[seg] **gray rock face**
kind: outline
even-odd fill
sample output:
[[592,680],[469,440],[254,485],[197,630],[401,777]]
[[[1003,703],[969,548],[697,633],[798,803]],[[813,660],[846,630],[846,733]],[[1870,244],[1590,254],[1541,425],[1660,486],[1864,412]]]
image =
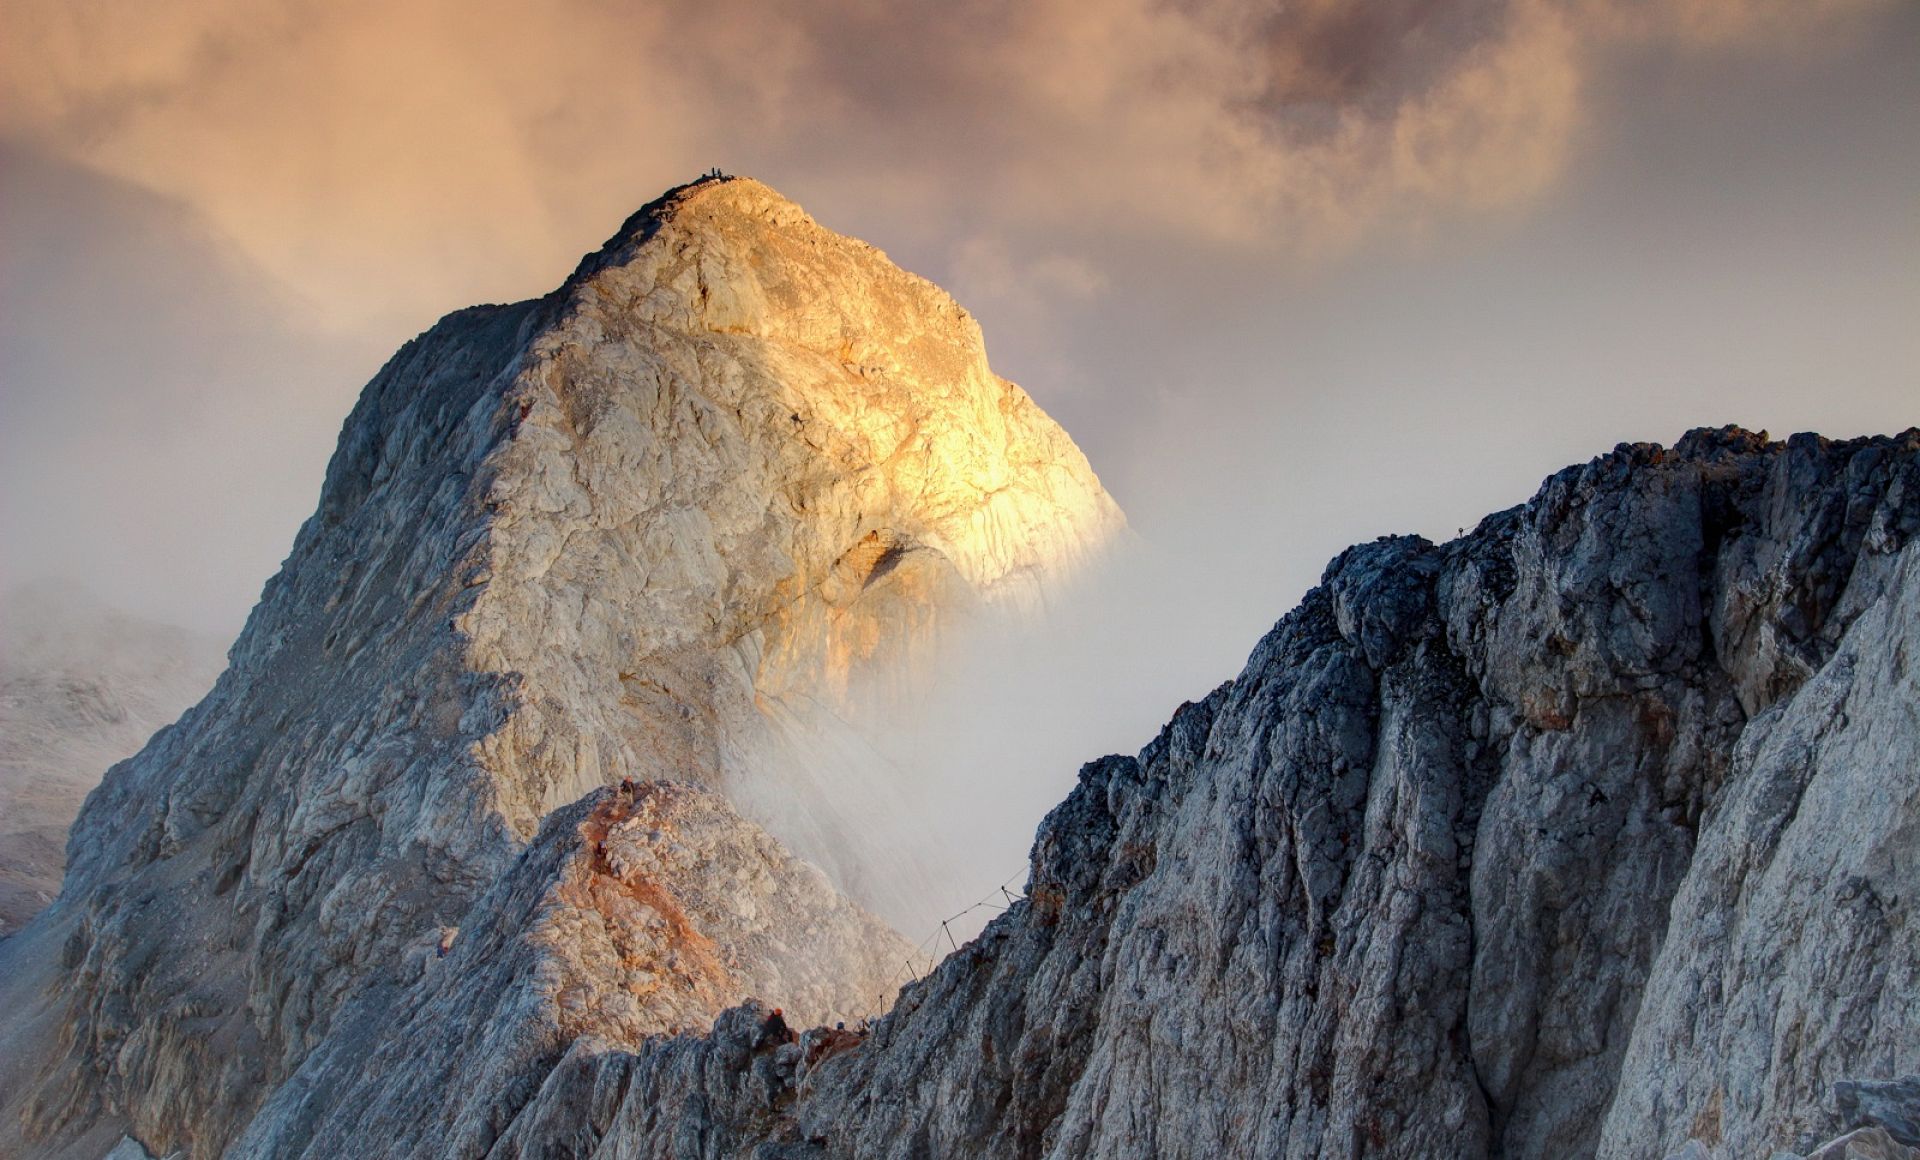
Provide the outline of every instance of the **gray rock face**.
[[[1844,1080],[1832,1085],[1839,1122],[1851,1128],[1846,1133],[1811,1150],[1804,1160],[1920,1160],[1920,1076],[1891,1080]],[[1710,1148],[1698,1138],[1689,1141],[1685,1150],[1690,1158],[1696,1156],[1703,1160],[1719,1160],[1729,1154],[1727,1148]],[[1768,1160],[1803,1160],[1800,1154],[1777,1149]]]
[[1869,1124],[1883,1128],[1894,1140],[1911,1147],[1920,1147],[1920,1075],[1884,1080],[1844,1079],[1833,1086],[1834,1101],[1842,1121],[1849,1124]]
[[1919,1153],[1895,1140],[1882,1128],[1873,1127],[1853,1130],[1811,1152],[1807,1160],[1913,1160]]
[[1920,891],[1912,837],[1920,820],[1920,433],[1840,444],[1801,436],[1784,445],[1734,431],[1693,433],[1672,450],[1630,446],[1550,479],[1536,498],[1447,545],[1391,539],[1350,550],[1258,647],[1240,678],[1181,710],[1145,752],[1095,762],[1037,835],[1028,898],[918,984],[855,1046],[814,1060],[751,1048],[749,1011],[720,1021],[711,1037],[578,1060],[554,1096],[584,1133],[516,1156],[1663,1156],[1767,1157],[1775,1147],[1806,1149],[1841,1132],[1827,1090],[1842,1077],[1912,1071],[1920,1046],[1911,904]]

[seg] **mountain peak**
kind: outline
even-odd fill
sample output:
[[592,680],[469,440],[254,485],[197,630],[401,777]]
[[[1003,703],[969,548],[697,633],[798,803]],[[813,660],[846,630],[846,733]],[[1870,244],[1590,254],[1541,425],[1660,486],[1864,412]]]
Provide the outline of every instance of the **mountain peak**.
[[[402,349],[367,386],[345,426],[317,508],[233,648],[230,674],[175,727],[108,773],[73,826],[61,898],[3,948],[12,961],[80,963],[59,988],[18,996],[29,1030],[4,1041],[43,1062],[30,1130],[76,1137],[119,1108],[144,1139],[201,1153],[294,1151],[323,1104],[350,1120],[358,1108],[343,1083],[377,1054],[444,1043],[450,1026],[486,1024],[535,1054],[689,1028],[751,995],[816,1020],[875,1012],[911,949],[852,903],[895,917],[913,913],[917,844],[907,772],[880,759],[866,723],[911,698],[953,628],[985,606],[1023,607],[1065,581],[1122,527],[1121,515],[1070,438],[1019,389],[990,370],[977,324],[944,293],[863,243],[829,232],[763,183],[740,178],[698,180],[648,204],[553,295],[454,313]],[[419,1033],[383,1019],[396,989],[414,989]],[[498,917],[539,913],[531,945]],[[501,1108],[475,1105],[476,1134],[501,1121]],[[488,930],[517,950],[475,956]],[[202,1053],[209,1042],[243,1045],[215,1059]]]
[[610,266],[622,265],[662,229],[684,216],[735,229],[757,226],[777,228],[818,225],[800,206],[756,178],[734,175],[715,176],[710,173],[670,188],[632,213],[600,249],[584,257],[565,285],[575,286]]

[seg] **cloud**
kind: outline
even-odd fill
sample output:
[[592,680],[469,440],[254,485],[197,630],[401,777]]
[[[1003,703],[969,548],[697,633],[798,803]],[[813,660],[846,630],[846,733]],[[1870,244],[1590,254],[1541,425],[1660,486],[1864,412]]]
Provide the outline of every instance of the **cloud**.
[[137,612],[231,630],[308,511],[350,395],[397,342],[449,308],[543,293],[639,203],[712,164],[765,177],[833,227],[871,239],[951,289],[981,319],[997,368],[1025,381],[1088,452],[1143,536],[1137,552],[1043,627],[973,640],[925,720],[902,725],[901,753],[934,753],[930,813],[969,824],[945,876],[968,902],[1018,863],[1034,818],[1066,788],[1078,759],[1140,744],[1173,705],[1232,672],[1248,646],[1346,543],[1393,530],[1441,536],[1527,494],[1541,474],[1621,439],[1670,439],[1695,422],[1851,433],[1912,423],[1915,274],[1910,236],[1914,10],[1877,22],[1869,0],[957,0],[937,4],[433,0],[0,0],[0,137],[0,303],[0,581],[66,572]]
[[1229,248],[1336,249],[1378,230],[1524,202],[1555,182],[1581,132],[1583,83],[1616,46],[1817,45],[1876,0],[1297,0],[963,0],[931,6],[836,0],[794,7],[729,0],[563,0],[535,6],[498,0],[273,0],[162,0],[132,7],[95,0],[10,0],[0,130],[183,200],[236,240],[268,273],[309,295],[322,322],[349,325],[428,315],[480,298],[518,297],[545,289],[614,222],[661,187],[717,162],[766,177],[821,212],[854,204],[913,238],[932,223],[1006,247],[1042,234],[1087,246],[1130,238]]
[[0,588],[48,575],[79,579],[121,608],[210,630],[232,630],[292,539],[299,513],[310,510],[326,455],[356,385],[378,362],[374,350],[314,334],[302,324],[303,304],[188,206],[20,146],[0,144],[0,452]]
[[953,247],[951,288],[963,301],[977,294],[1032,314],[1046,313],[1056,301],[1080,302],[1095,298],[1108,287],[1106,275],[1082,258],[1058,254],[1018,255],[1002,241],[989,236],[977,236],[960,241]]

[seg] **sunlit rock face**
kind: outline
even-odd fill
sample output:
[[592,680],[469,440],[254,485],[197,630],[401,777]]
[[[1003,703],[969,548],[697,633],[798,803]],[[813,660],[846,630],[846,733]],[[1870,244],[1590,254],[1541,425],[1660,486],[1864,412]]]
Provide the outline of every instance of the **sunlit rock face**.
[[67,830],[83,800],[109,766],[139,750],[151,736],[209,690],[223,663],[221,643],[213,638],[117,611],[71,584],[26,585],[0,596],[0,938],[11,933],[48,903],[59,889]]
[[[908,948],[833,886],[884,905],[889,868],[863,869],[859,811],[884,807],[890,768],[830,777],[861,744],[859,716],[908,697],[956,616],[1037,601],[1120,529],[1121,517],[1067,437],[1020,390],[988,371],[977,326],[949,297],[867,246],[832,234],[758,182],[697,182],[644,209],[552,296],[453,314],[399,352],[367,388],[345,427],[316,511],[263,595],[212,694],[106,777],[73,827],[62,896],[0,952],[0,1154],[102,1155],[126,1129],[158,1154],[484,1154],[567,1052],[641,1049],[647,1036],[694,1029],[751,995],[808,1020],[853,1019],[885,1002]],[[734,801],[780,826],[802,854],[835,855],[823,876],[739,814]],[[351,1131],[402,1144],[341,1145]]]
[[462,621],[477,668],[520,674],[519,709],[511,726],[522,752],[551,756],[515,776],[501,813],[519,829],[638,761],[667,756],[684,776],[717,785],[870,902],[897,913],[912,864],[867,844],[872,835],[903,833],[897,770],[867,751],[861,726],[909,709],[946,633],[976,605],[1032,605],[1092,556],[1121,527],[1121,516],[1067,436],[1018,388],[990,372],[977,323],[936,286],[896,268],[876,249],[829,233],[761,183],[737,180],[703,184],[641,214],[574,275],[564,318],[533,342],[504,397],[514,434],[488,464],[491,519],[481,591]]
[[818,1032],[785,1049],[756,1045],[754,1008],[726,1013],[708,1035],[568,1061],[521,1119],[548,1129],[515,1155],[583,1157],[1578,1157],[1758,1160],[1777,1155],[1905,1157],[1919,1135],[1920,1035],[1920,858],[1920,432],[1840,443],[1803,435],[1783,444],[1734,429],[1694,432],[1671,449],[1635,444],[1553,476],[1535,498],[1443,546],[1404,536],[1351,548],[1256,647],[1242,675],[1180,710],[1140,755],[1097,760],[1037,833],[1027,897],[902,996],[871,1034],[845,1046]]

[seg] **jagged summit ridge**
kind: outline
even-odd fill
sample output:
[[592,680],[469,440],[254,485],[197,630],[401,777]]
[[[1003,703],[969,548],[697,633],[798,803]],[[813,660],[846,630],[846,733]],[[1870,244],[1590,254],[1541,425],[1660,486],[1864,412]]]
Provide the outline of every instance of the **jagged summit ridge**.
[[1036,835],[1028,896],[901,997],[871,1035],[844,1049],[819,1032],[780,1049],[757,1042],[758,1008],[728,1011],[708,1035],[568,1060],[517,1119],[514,1155],[668,1157],[695,1139],[701,1155],[810,1157],[1581,1156],[1743,1160],[1805,1153],[1851,1129],[1863,1155],[1908,1156],[1919,1060],[1912,840],[1920,819],[1920,432],[1840,443],[1803,435],[1782,443],[1734,429],[1693,433],[1673,448],[1630,445],[1550,478],[1533,500],[1444,545],[1398,536],[1350,549],[1257,646],[1241,676],[1180,710],[1140,755],[1094,761]]
[[[214,692],[104,781],[71,831],[68,877],[57,904],[4,949],[12,1008],[0,1030],[6,1132],[85,1155],[98,1134],[129,1126],[150,1145],[216,1155],[246,1132],[267,1151],[303,1147],[368,1059],[396,1052],[383,1012],[424,1002],[420,1035],[457,1037],[483,1023],[538,1062],[587,1037],[637,1047],[636,1037],[689,1026],[753,992],[806,1018],[850,1017],[880,1002],[905,949],[803,862],[766,852],[767,838],[733,809],[784,819],[782,834],[860,900],[883,905],[910,877],[845,829],[850,791],[865,811],[885,811],[899,770],[860,765],[859,707],[905,694],[948,630],[975,607],[1018,603],[1065,581],[1123,522],[1072,442],[1020,390],[988,369],[977,325],[944,294],[866,245],[832,234],[760,183],[738,179],[683,188],[546,298],[453,313],[398,352],[366,388],[344,428],[317,507],[254,611]],[[716,860],[699,873],[667,855],[648,863],[576,855],[604,839],[553,821],[558,812],[624,779],[694,783],[675,799]],[[816,899],[762,920],[771,934],[733,937],[725,914],[693,904],[705,874],[739,875],[737,898]],[[563,981],[604,975],[571,941],[524,930],[488,906],[546,915],[541,927],[607,928],[623,1001]],[[504,921],[509,952],[483,987],[449,986],[462,939]],[[830,985],[773,960],[817,936],[832,944]],[[485,1137],[511,1109],[509,1092],[478,1090],[464,1139]],[[686,921],[699,939],[651,939]],[[560,890],[555,876],[602,885]]]

